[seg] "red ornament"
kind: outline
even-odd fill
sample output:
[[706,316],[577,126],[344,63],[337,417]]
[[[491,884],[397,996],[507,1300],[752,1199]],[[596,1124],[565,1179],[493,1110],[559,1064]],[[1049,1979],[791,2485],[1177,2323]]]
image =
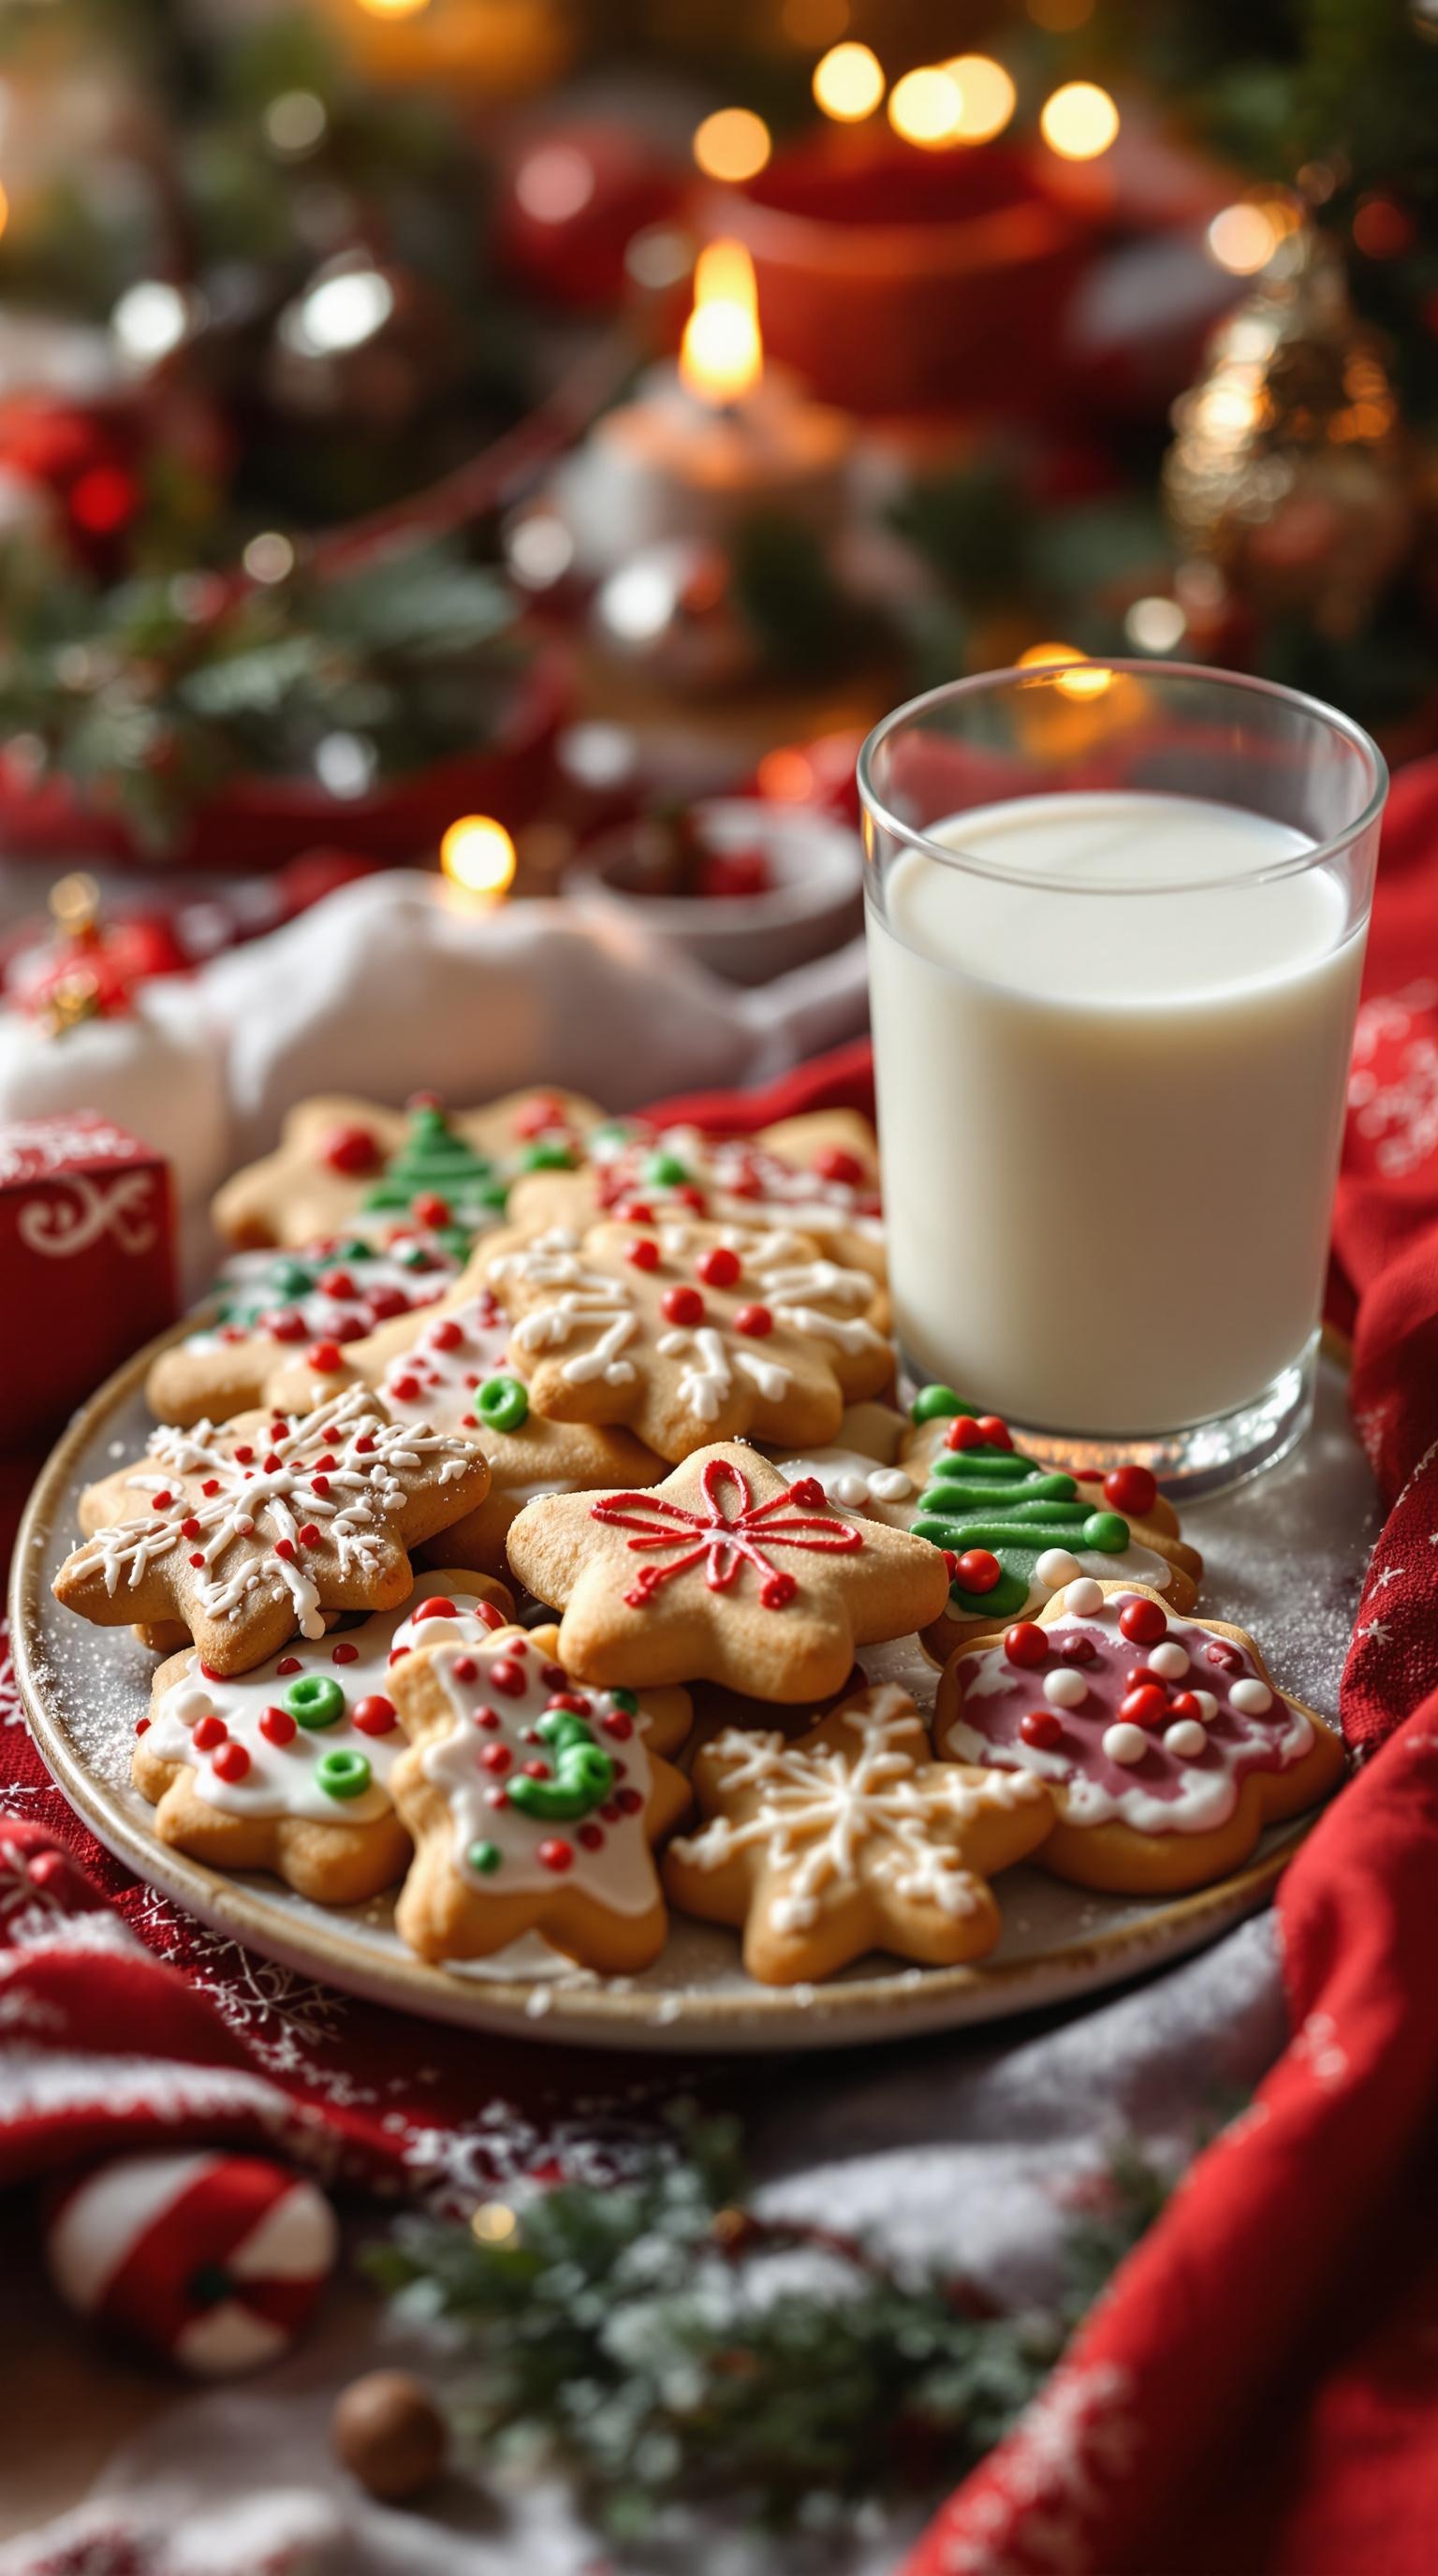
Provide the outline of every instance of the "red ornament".
[[1053,1749],[1063,1738],[1063,1722],[1053,1709],[1042,1707],[1028,1712],[1019,1720],[1019,1732],[1024,1741],[1035,1747]]
[[1125,1464],[1109,1472],[1103,1481],[1104,1498],[1114,1510],[1131,1518],[1142,1518],[1152,1511],[1158,1495],[1157,1480],[1149,1470],[1137,1464]]
[[1049,1648],[1049,1639],[1044,1629],[1035,1622],[1019,1622],[1007,1630],[1004,1641],[1007,1660],[1021,1667],[1038,1667],[1047,1661]]
[[690,176],[660,143],[617,121],[593,117],[548,124],[521,144],[509,168],[496,211],[501,264],[522,287],[567,307],[593,311],[616,304],[625,291],[625,254],[635,233],[675,212]]
[[[172,1320],[177,1310],[174,1201],[168,1164],[99,1112],[79,1111],[0,1125],[0,1310],[10,1335],[10,1364],[0,1370],[0,1452],[40,1445],[119,1363]],[[14,1364],[23,1341],[24,1365]]]
[[1160,1604],[1138,1596],[1126,1603],[1119,1615],[1119,1625],[1122,1632],[1131,1642],[1142,1645],[1153,1644],[1166,1634],[1167,1616]]
[[661,1310],[669,1322],[680,1327],[694,1327],[702,1322],[705,1311],[704,1301],[698,1290],[686,1285],[678,1285],[665,1290],[661,1299]]
[[956,1559],[955,1578],[961,1588],[972,1593],[983,1594],[995,1588],[1001,1579],[1002,1568],[998,1558],[986,1549],[976,1548],[962,1552]]
[[740,1262],[733,1250],[723,1245],[713,1247],[700,1254],[695,1265],[697,1275],[704,1284],[715,1289],[731,1288],[740,1277]]

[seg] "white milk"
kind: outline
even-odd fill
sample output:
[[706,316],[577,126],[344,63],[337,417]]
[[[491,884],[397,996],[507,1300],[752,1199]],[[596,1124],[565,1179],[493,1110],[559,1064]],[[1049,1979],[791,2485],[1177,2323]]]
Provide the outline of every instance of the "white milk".
[[[892,1282],[899,1339],[912,1365],[1027,1425],[1112,1434],[1176,1431],[1251,1400],[1300,1354],[1318,1317],[1363,935],[1344,936],[1344,893],[1323,868],[1267,883],[1152,894],[1081,892],[1088,879],[1171,886],[1259,871],[1311,845],[1286,826],[1204,800],[1117,791],[1031,797],[966,813],[929,834],[1012,873],[992,879],[909,852],[895,859],[885,880],[886,922],[869,906],[870,974]],[[1073,881],[1073,895],[1023,881],[1037,874]]]

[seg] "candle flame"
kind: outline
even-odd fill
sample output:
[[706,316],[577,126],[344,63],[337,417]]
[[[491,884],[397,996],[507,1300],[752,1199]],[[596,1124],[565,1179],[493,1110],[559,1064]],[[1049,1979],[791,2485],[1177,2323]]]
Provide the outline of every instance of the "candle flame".
[[685,388],[701,400],[716,405],[730,403],[754,391],[762,377],[763,361],[754,270],[748,251],[736,240],[719,240],[702,250],[696,267],[694,307],[686,323],[678,366]]
[[516,856],[514,841],[504,825],[492,817],[471,815],[459,818],[446,829],[440,844],[441,867],[450,881],[468,893],[499,898],[505,894],[515,874]]

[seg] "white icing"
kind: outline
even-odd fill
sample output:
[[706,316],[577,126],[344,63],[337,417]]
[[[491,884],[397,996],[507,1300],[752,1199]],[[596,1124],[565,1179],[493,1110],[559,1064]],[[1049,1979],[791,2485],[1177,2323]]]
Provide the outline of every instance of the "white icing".
[[[1176,1571],[1168,1560],[1137,1544],[1117,1553],[1083,1550],[1072,1556],[1066,1551],[1046,1551],[1044,1555],[1061,1558],[1065,1569],[1054,1576],[1052,1589],[1043,1574],[1044,1558],[1037,1560],[1025,1602],[1008,1616],[1019,1620],[1046,1606],[1056,1589],[1065,1588],[1066,1606],[1072,1606],[1076,1586],[1071,1569],[1079,1567],[1083,1576],[1137,1582],[1159,1591],[1169,1589]],[[973,1616],[951,1601],[943,1614],[958,1624],[970,1623]],[[1096,1580],[1091,1586],[1097,1598],[1101,1598]]]
[[[476,1387],[499,1369],[511,1339],[509,1321],[488,1291],[429,1321],[414,1342],[392,1360],[377,1390],[388,1413],[399,1422],[427,1421],[437,1430],[467,1430],[484,1441],[472,1407]],[[395,1388],[416,1380],[413,1396],[398,1396]],[[457,1327],[459,1337],[450,1348],[443,1346]]]
[[[434,1665],[455,1715],[449,1731],[425,1741],[420,1761],[426,1778],[442,1792],[453,1818],[452,1865],[468,1887],[497,1895],[578,1888],[615,1913],[642,1914],[660,1899],[645,1819],[652,1778],[643,1709],[619,1738],[606,1731],[604,1720],[620,1712],[614,1695],[567,1678],[544,1680],[543,1675],[560,1671],[529,1638],[512,1628],[488,1635],[466,1650],[479,1667],[473,1680],[460,1678],[453,1653],[441,1653]],[[557,1690],[577,1695],[589,1704],[594,1738],[616,1763],[616,1789],[634,1793],[642,1803],[632,1811],[598,1812],[574,1822],[545,1822],[493,1797],[526,1761],[547,1756],[531,1734]],[[556,1873],[537,1859],[538,1847],[550,1838],[564,1841],[574,1853],[571,1867]],[[525,1677],[522,1693],[501,1692],[486,1679],[500,1661],[517,1667]],[[474,1871],[466,1855],[479,1841],[494,1844],[503,1856],[493,1873]],[[507,1749],[512,1761],[504,1773],[485,1766],[481,1756],[495,1745]],[[484,1728],[475,1722],[477,1710],[491,1710],[499,1725]],[[592,1850],[580,1838],[583,1825],[602,1838]]]
[[787,1455],[777,1460],[779,1471],[790,1484],[808,1477],[817,1479],[830,1506],[880,1519],[892,1526],[907,1529],[914,1516],[918,1490],[913,1478],[901,1468],[881,1465],[859,1451],[832,1445],[801,1455]]
[[856,1748],[798,1747],[781,1736],[727,1729],[707,1748],[725,1801],[759,1792],[753,1811],[741,1820],[724,1812],[671,1847],[682,1861],[702,1869],[715,1868],[748,1848],[762,1852],[767,1870],[785,1882],[767,1903],[770,1920],[780,1932],[804,1931],[818,1921],[827,1897],[848,1895],[864,1876],[907,1900],[931,1902],[952,1919],[973,1912],[983,1901],[984,1885],[944,1830],[970,1823],[986,1810],[1012,1806],[1015,1786],[1030,1798],[1037,1787],[1022,1774],[987,1772],[977,1783],[932,1760],[926,1732],[908,1695],[896,1685],[883,1685],[850,1705],[846,1716],[861,1732]]
[[[271,1445],[264,1423],[245,1434],[251,1458],[240,1462],[207,1420],[184,1432],[165,1426],[152,1435],[145,1454],[166,1473],[133,1473],[126,1481],[138,1494],[182,1490],[145,1520],[131,1520],[99,1531],[77,1551],[77,1564],[100,1562],[107,1591],[113,1597],[123,1576],[135,1588],[153,1565],[178,1549],[203,1558],[194,1592],[208,1618],[231,1616],[253,1599],[287,1600],[301,1633],[312,1640],[323,1633],[320,1598],[298,1535],[304,1525],[319,1528],[321,1548],[343,1577],[371,1580],[387,1558],[384,1524],[403,1511],[413,1487],[433,1471],[442,1485],[468,1472],[477,1458],[474,1447],[421,1426],[407,1429],[385,1420],[364,1388],[350,1388],[308,1413]],[[240,1549],[223,1570],[234,1546],[259,1532],[270,1544],[264,1555]],[[318,1476],[316,1462],[328,1452],[336,1463]],[[279,1540],[294,1548],[293,1557],[274,1552]]]
[[790,1370],[749,1344],[740,1342],[715,1327],[703,1325],[693,1328],[673,1328],[659,1337],[656,1347],[662,1357],[680,1357],[689,1354],[678,1378],[677,1395],[702,1421],[714,1422],[733,1393],[735,1373],[748,1378],[765,1402],[780,1402],[793,1383]]
[[[349,1712],[367,1696],[387,1695],[392,1660],[404,1649],[458,1639],[471,1649],[492,1633],[472,1593],[452,1595],[458,1617],[413,1621],[413,1611],[424,1599],[438,1596],[422,1575],[402,1606],[376,1613],[342,1636],[336,1633],[308,1651],[296,1641],[252,1671],[230,1678],[206,1677],[192,1649],[183,1672],[160,1697],[142,1740],[147,1754],[191,1768],[193,1793],[206,1805],[244,1817],[295,1817],[323,1823],[360,1825],[376,1821],[390,1810],[389,1775],[407,1740],[398,1722],[389,1733],[371,1736],[352,1724]],[[303,1674],[332,1678],[345,1693],[346,1714],[329,1727],[297,1730],[283,1746],[271,1743],[258,1722],[267,1706],[283,1706],[286,1689]],[[337,1799],[321,1788],[315,1768],[326,1749],[363,1752],[371,1767],[371,1783],[359,1797]],[[197,1748],[191,1740],[194,1725],[211,1712],[225,1721],[227,1740],[241,1744],[251,1759],[244,1778],[227,1782],[214,1769],[213,1750]],[[279,1664],[297,1663],[299,1671],[279,1674]]]
[[[430,1266],[420,1271],[401,1260],[393,1249],[359,1259],[327,1258],[307,1249],[290,1255],[270,1250],[237,1253],[224,1262],[215,1284],[216,1293],[257,1308],[248,1321],[237,1315],[230,1322],[187,1335],[180,1347],[193,1356],[206,1356],[255,1338],[272,1339],[266,1323],[281,1314],[299,1316],[309,1341],[335,1339],[359,1320],[367,1333],[383,1320],[371,1311],[375,1292],[400,1292],[408,1309],[421,1309],[435,1302],[452,1284],[460,1266],[452,1257],[430,1246]],[[264,1297],[265,1284],[287,1258],[318,1272],[315,1287],[294,1297]],[[354,1293],[346,1298],[334,1295],[320,1285],[321,1278],[351,1277]]]

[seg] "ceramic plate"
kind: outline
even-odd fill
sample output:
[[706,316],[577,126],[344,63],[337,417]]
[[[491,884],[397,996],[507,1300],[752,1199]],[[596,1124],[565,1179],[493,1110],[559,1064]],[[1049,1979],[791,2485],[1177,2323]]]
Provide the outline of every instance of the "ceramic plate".
[[[909,1968],[875,1955],[823,1986],[767,1990],[744,1976],[733,1932],[677,1919],[661,1961],[637,1978],[603,1980],[573,1968],[532,1939],[489,1961],[444,1971],[419,1962],[396,1938],[388,1898],[357,1909],[323,1909],[261,1874],[226,1877],[160,1843],[149,1831],[150,1807],[128,1784],[134,1720],[146,1710],[155,1660],[127,1631],[92,1628],[54,1603],[49,1580],[75,1540],[78,1492],[140,1449],[151,1424],[141,1391],[152,1352],[142,1353],[110,1381],[73,1422],[36,1485],[16,1547],[10,1604],[18,1680],[41,1753],[71,1802],[108,1850],[211,1927],[291,1967],[377,2002],[447,2022],[611,2048],[757,2050],[843,2046],[994,2019],[1103,1989],[1199,1947],[1265,1901],[1308,1821],[1273,1829],[1246,1867],[1206,1891],[1164,1902],[1095,1896],[1020,1866],[997,1882],[1005,1926],[999,1947],[980,1965],[954,1969]],[[1301,1452],[1250,1485],[1190,1511],[1184,1526],[1208,1564],[1201,1608],[1252,1629],[1280,1681],[1319,1709],[1332,1713],[1363,1565],[1375,1532],[1372,1484],[1347,1422],[1341,1369],[1331,1357],[1321,1365],[1316,1427]],[[901,1679],[927,1709],[937,1676],[915,1645],[864,1650],[868,1677]]]

